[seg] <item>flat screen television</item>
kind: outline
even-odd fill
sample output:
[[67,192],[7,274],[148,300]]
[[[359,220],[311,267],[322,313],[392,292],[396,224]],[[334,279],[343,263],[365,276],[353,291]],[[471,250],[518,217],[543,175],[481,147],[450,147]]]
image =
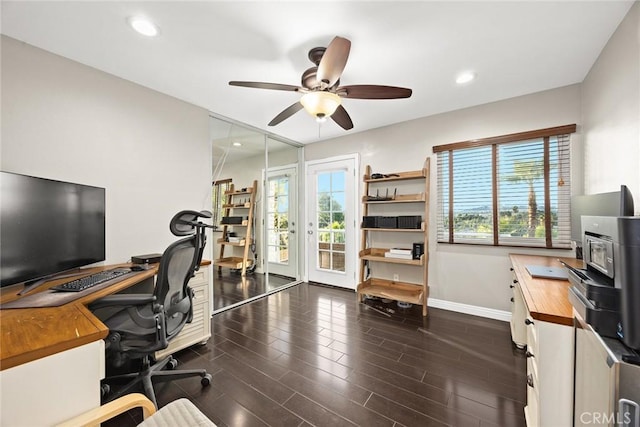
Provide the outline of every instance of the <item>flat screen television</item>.
[[582,241],[581,216],[634,216],[634,204],[632,194],[626,185],[621,185],[620,191],[578,196],[571,197],[571,240],[576,241],[580,247]]
[[23,282],[30,282],[65,271],[105,260],[105,189],[91,186],[34,177],[6,172],[0,172],[0,286],[7,286]]

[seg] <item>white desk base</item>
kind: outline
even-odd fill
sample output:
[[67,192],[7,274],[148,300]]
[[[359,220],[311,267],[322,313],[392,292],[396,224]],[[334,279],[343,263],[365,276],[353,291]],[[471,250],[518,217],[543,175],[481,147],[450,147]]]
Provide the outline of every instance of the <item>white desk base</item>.
[[0,371],[0,426],[7,427],[23,426],[27,427],[48,426],[54,425],[100,405],[100,382],[105,376],[105,356],[104,341],[100,340],[5,370]]

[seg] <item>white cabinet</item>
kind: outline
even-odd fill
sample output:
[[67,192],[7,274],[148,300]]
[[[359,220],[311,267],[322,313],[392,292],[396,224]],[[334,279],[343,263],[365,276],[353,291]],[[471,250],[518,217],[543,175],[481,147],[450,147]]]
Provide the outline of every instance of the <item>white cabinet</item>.
[[590,425],[612,425],[612,418],[607,418],[616,412],[615,399],[617,390],[616,383],[616,375],[617,367],[602,340],[589,326],[582,322],[576,327],[575,394],[574,423],[575,427],[586,427]]
[[0,426],[15,427],[21,426],[30,427],[55,425],[81,413],[100,406],[100,381],[104,376],[105,369],[104,340],[99,340],[0,371]]
[[511,254],[513,276],[511,284],[513,292],[511,330],[513,342],[520,348],[526,348],[527,366],[527,404],[525,408],[525,419],[528,427],[560,427],[573,425],[574,350],[573,312],[567,296],[569,283],[565,281],[532,278],[526,269],[526,265],[555,265],[557,258]]
[[192,345],[200,343],[204,344],[211,337],[211,288],[209,279],[210,273],[208,266],[202,266],[196,273],[189,283],[195,294],[193,301],[193,319],[191,323],[187,323],[177,337],[172,340],[166,349],[156,352],[156,358],[161,358],[176,352]]
[[512,292],[511,304],[512,308],[512,315],[510,324],[512,340],[518,349],[523,349],[527,346],[526,327],[524,321],[528,314],[528,312],[520,286],[517,286],[518,282],[514,273],[513,275],[512,282],[510,285]]
[[528,316],[525,320],[527,324],[527,405],[524,409],[528,427],[543,426],[571,426],[573,421],[573,388],[574,332],[572,327],[533,319]]

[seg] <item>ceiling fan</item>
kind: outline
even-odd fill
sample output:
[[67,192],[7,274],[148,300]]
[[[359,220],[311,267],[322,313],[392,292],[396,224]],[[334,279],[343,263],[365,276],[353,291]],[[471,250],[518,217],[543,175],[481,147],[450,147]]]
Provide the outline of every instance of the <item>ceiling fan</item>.
[[353,124],[351,118],[341,103],[341,98],[366,99],[390,99],[407,98],[411,96],[412,90],[407,88],[377,85],[357,85],[339,86],[340,78],[345,67],[350,52],[351,42],[347,39],[340,37],[335,37],[327,47],[317,47],[310,50],[308,56],[315,66],[308,69],[302,74],[301,86],[273,83],[242,81],[230,81],[228,85],[264,89],[290,91],[298,92],[303,94],[299,101],[286,108],[267,124],[274,127],[303,108],[320,122],[325,121],[327,117],[331,117],[339,126],[346,130],[353,129]]

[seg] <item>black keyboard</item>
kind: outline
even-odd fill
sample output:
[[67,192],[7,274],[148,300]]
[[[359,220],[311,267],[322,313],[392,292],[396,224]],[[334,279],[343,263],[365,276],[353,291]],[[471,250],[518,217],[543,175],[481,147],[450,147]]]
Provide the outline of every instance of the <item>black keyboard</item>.
[[130,273],[130,271],[125,269],[121,269],[119,270],[108,270],[100,272],[78,279],[53,287],[51,289],[60,291],[75,292],[79,292],[108,281]]

